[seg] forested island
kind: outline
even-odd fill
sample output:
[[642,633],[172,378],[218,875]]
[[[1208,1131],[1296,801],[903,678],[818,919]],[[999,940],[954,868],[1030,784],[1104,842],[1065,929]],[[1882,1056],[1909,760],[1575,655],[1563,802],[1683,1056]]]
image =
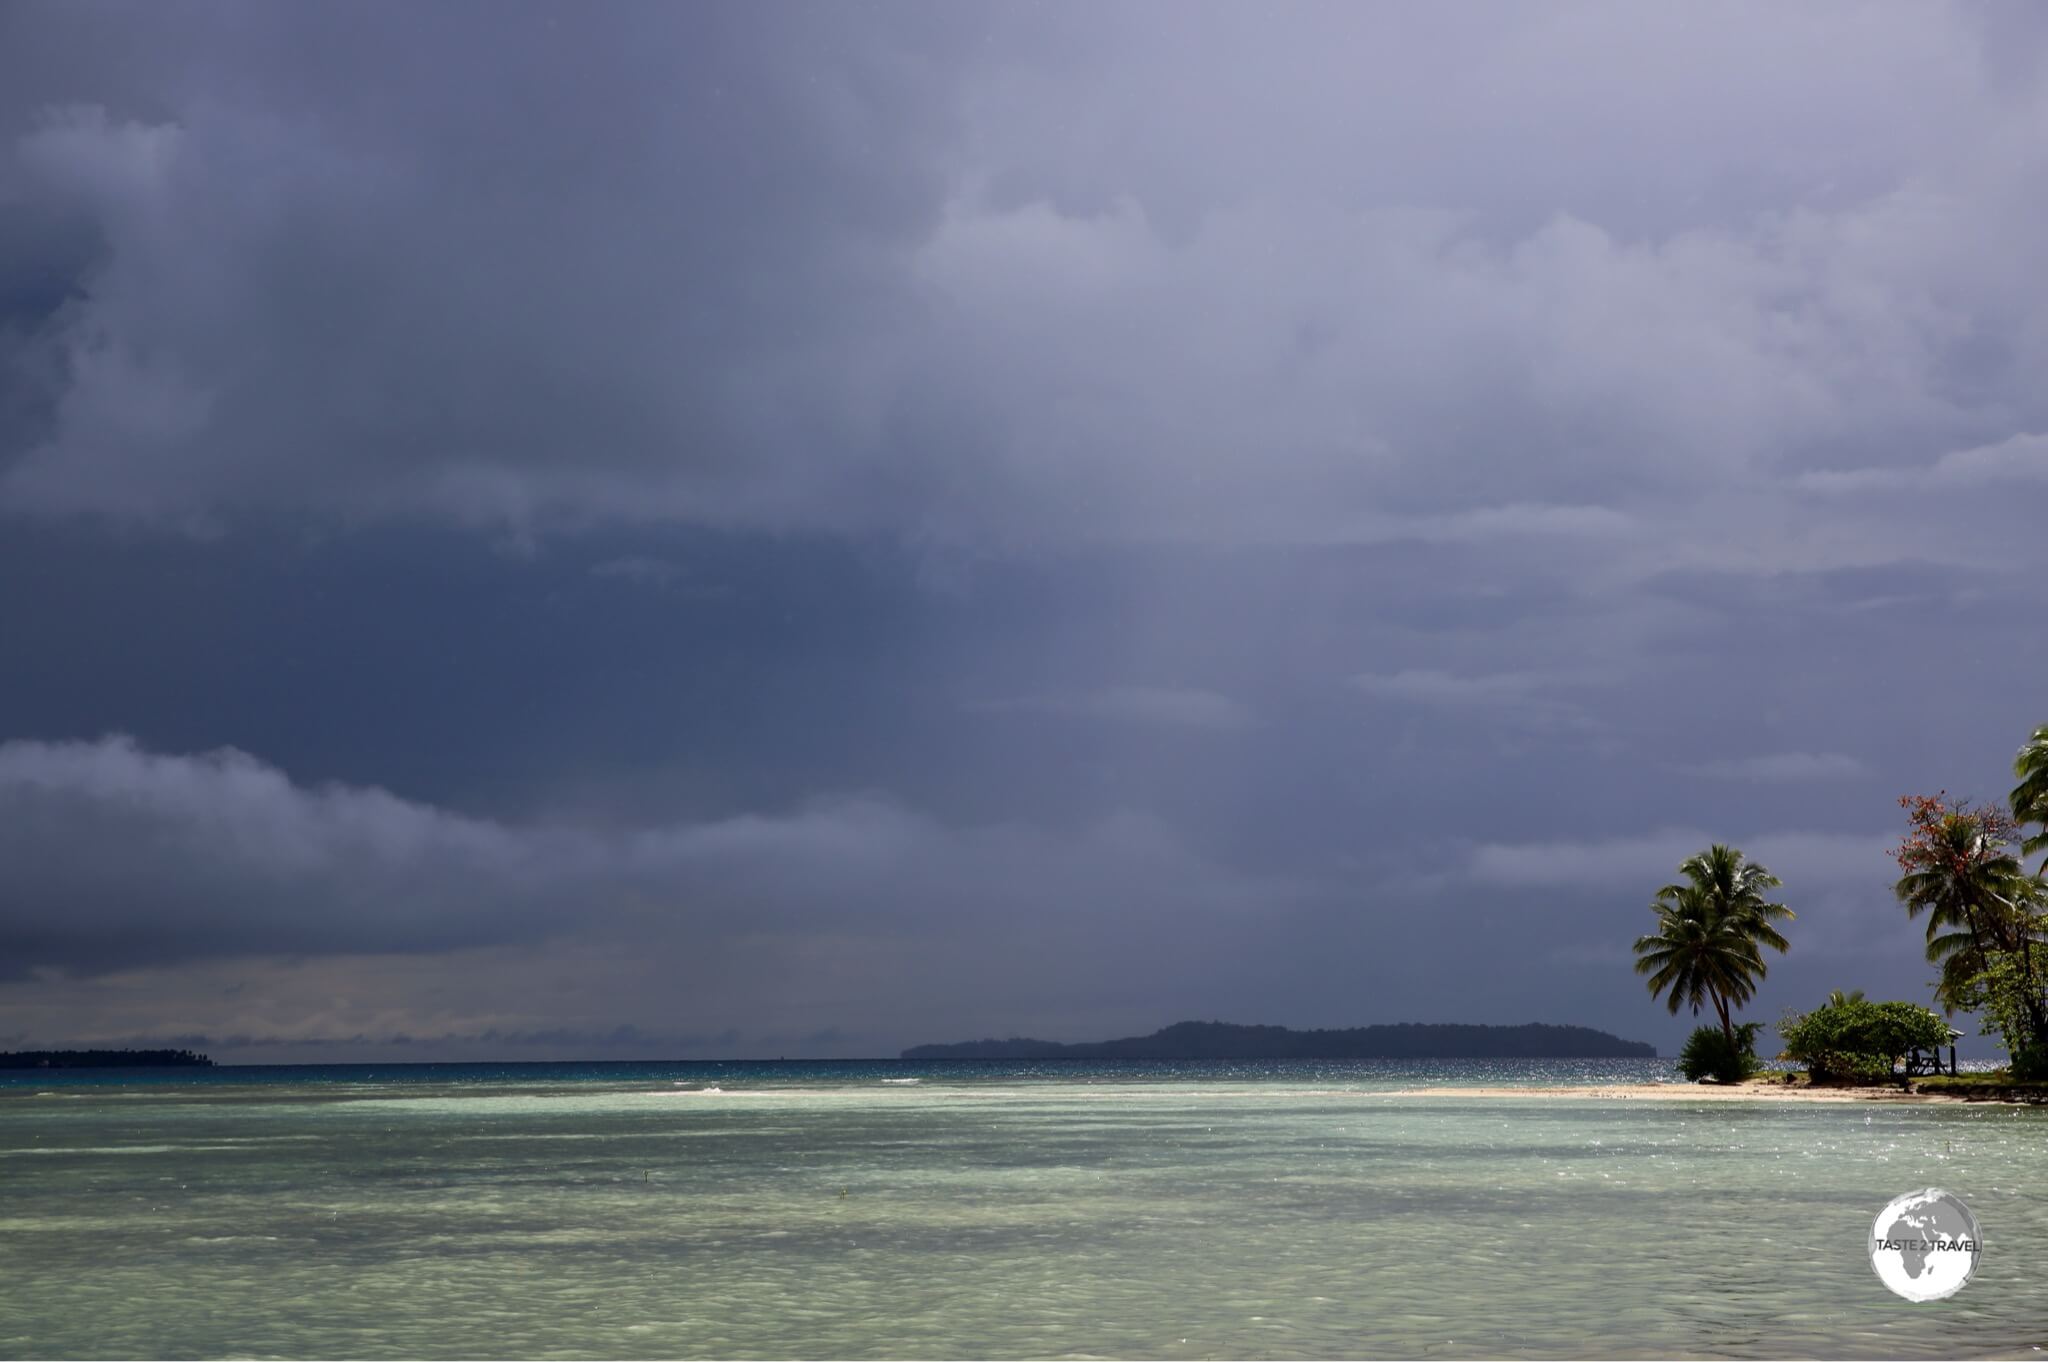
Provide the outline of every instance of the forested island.
[[1585,1027],[1536,1023],[1513,1025],[1399,1023],[1343,1029],[1295,1030],[1279,1026],[1190,1021],[1171,1025],[1148,1036],[1069,1044],[1022,1038],[914,1046],[901,1052],[902,1059],[1136,1059],[1187,1060],[1537,1058],[1655,1058],[1655,1047]]
[[112,1050],[93,1049],[89,1050],[37,1050],[0,1053],[0,1069],[49,1068],[209,1067],[215,1063],[205,1055],[184,1049]]

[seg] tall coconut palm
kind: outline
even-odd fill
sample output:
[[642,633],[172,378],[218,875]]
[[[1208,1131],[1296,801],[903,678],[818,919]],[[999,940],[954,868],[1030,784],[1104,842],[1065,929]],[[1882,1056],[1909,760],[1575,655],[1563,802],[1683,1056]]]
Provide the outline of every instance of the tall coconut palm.
[[1789,945],[1774,924],[1796,916],[1783,904],[1769,901],[1768,892],[1782,884],[1762,866],[1749,861],[1736,849],[1717,843],[1680,864],[1683,880],[1660,888],[1651,907],[1658,917],[1658,930],[1635,941],[1636,972],[1646,976],[1652,997],[1664,996],[1673,1014],[1689,1004],[1695,1015],[1710,1002],[1732,1047],[1737,1042],[1731,1012],[1753,998],[1756,982],[1768,973],[1761,951],[1765,945],[1782,953]]
[[[2041,887],[2008,848],[2011,826],[1994,810],[1938,806],[1919,826],[1893,891],[1912,919],[1927,914],[1926,956],[1943,969],[1936,987],[1937,1000],[1948,1010],[1970,1006],[1970,983],[1985,970],[1993,953],[2008,953],[2019,959],[2029,978],[2033,972],[2033,947],[2040,928],[2037,906]],[[2028,1009],[2036,1028],[2048,1027],[2037,1003]]]
[[[2041,825],[2041,831],[2025,840],[2021,849],[2026,856],[2048,851],[2048,724],[2035,729],[2014,760],[2014,774],[2020,781],[2009,795],[2012,812],[2018,823]],[[2048,875],[2048,860],[2044,860],[2041,871]]]

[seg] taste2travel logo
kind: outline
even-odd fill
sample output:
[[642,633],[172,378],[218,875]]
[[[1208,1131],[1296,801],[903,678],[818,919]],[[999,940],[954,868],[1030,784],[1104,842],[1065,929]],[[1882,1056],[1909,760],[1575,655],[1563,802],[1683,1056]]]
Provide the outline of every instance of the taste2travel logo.
[[1935,1187],[1897,1196],[1882,1209],[1873,1224],[1868,1249],[1872,1269],[1888,1289],[1911,1302],[1941,1300],[1956,1293],[1969,1281],[1980,1259],[1982,1242],[1974,1216],[1959,1197]]

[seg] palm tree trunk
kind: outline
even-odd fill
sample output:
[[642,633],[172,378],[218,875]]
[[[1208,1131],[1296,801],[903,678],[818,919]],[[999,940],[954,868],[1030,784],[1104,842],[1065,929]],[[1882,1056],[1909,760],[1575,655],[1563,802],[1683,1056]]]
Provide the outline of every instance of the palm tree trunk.
[[1725,999],[1718,989],[1710,989],[1710,993],[1719,1015],[1723,1031],[1732,1051],[1735,1046],[1735,1037],[1732,1026],[1731,1016]]

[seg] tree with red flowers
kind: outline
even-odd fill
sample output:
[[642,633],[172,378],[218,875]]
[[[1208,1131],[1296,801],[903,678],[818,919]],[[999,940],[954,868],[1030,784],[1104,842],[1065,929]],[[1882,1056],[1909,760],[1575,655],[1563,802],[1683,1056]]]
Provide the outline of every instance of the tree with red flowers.
[[1945,790],[1935,796],[1903,796],[1899,802],[1906,811],[1910,829],[1894,853],[1901,874],[1893,890],[1912,918],[1927,914],[1926,957],[1942,968],[1935,995],[1945,1009],[1980,1011],[2001,1033],[2016,1070],[2048,1062],[2048,998],[2044,998],[2037,946],[2044,947],[2047,899],[2042,881],[2028,874],[2011,848],[2020,839],[2017,821],[2000,807],[1950,799]]

